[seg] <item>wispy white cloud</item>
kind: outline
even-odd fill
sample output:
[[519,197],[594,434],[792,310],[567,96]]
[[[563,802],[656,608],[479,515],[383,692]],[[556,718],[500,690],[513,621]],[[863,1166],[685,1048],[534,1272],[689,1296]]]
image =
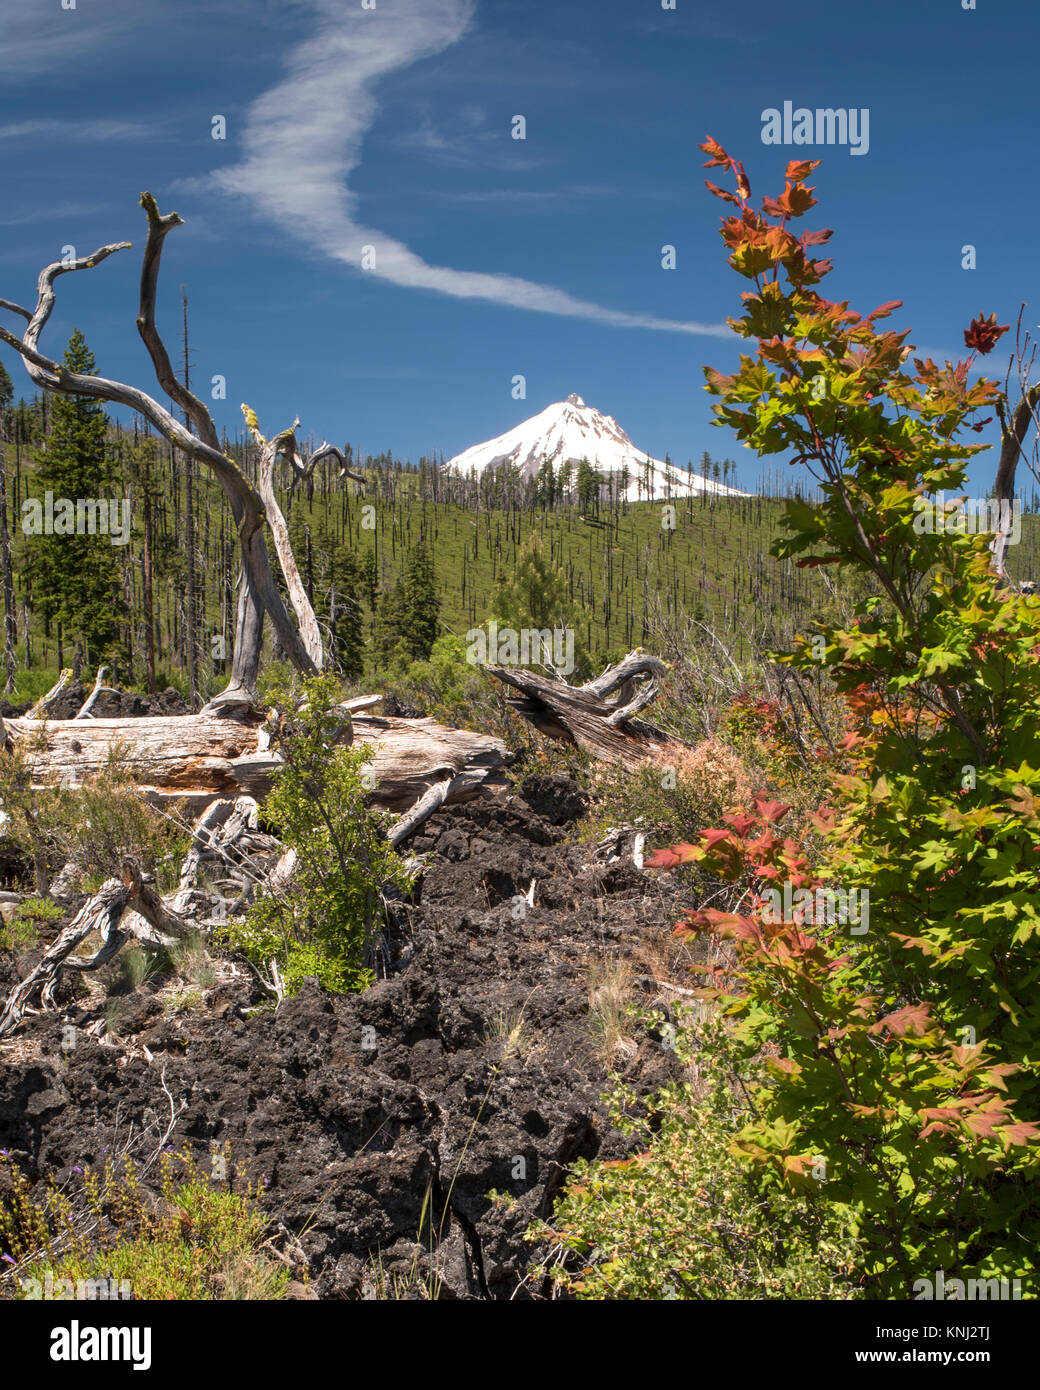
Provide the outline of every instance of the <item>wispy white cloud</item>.
[[130,141],[155,134],[158,128],[155,123],[136,120],[98,119],[83,120],[76,118],[62,119],[40,118],[0,125],[0,141],[83,143],[91,144]]
[[414,123],[393,137],[390,143],[397,148],[416,151],[429,162],[457,167],[506,168],[514,172],[530,170],[545,163],[545,159],[532,153],[525,144],[504,140],[501,123],[492,124],[485,109],[473,103],[466,103],[455,110],[435,115],[424,102]]
[[263,29],[284,35],[285,25],[311,13],[312,0],[146,0],[106,0],[100,4],[79,0],[75,9],[64,9],[57,0],[0,0],[0,75],[12,83],[28,82],[40,75],[71,68],[82,74],[98,58],[132,51],[139,58],[167,36],[181,37],[193,28],[206,33],[213,44],[223,42],[225,32],[241,32],[245,22],[250,30]]
[[98,202],[52,202],[4,208],[0,213],[0,227],[10,228],[42,222],[84,217],[106,210],[106,205]]
[[[425,189],[420,195],[416,190],[409,190],[407,196],[457,203],[540,207],[549,204],[560,205],[571,208],[579,206],[583,200],[605,198],[616,200],[626,197],[642,201],[659,200],[676,201],[676,189],[659,187],[650,189],[634,188],[626,190],[616,185],[583,185],[575,184],[563,188],[545,189],[495,188],[460,190],[434,187]],[[385,190],[380,196],[387,197]]]
[[489,273],[432,265],[401,242],[362,223],[356,194],[350,189],[350,176],[360,163],[362,143],[378,112],[373,88],[382,77],[445,50],[464,35],[474,15],[474,0],[395,0],[394,4],[366,11],[351,0],[314,0],[315,31],[290,52],[285,79],[256,99],[249,109],[244,139],[245,159],[238,165],[214,173],[216,186],[248,199],[257,211],[331,258],[360,269],[365,248],[375,249],[370,273],[399,286],[615,325],[728,337],[725,326],[668,319],[613,309],[572,295],[563,290],[504,273]]
[[106,5],[89,8],[85,5],[74,10],[64,9],[57,3],[43,7],[38,0],[4,0],[0,7],[0,73],[10,79],[27,79],[74,63],[81,66],[97,52],[110,48],[114,42],[130,40],[134,35],[135,21],[141,23],[140,0],[107,0]]

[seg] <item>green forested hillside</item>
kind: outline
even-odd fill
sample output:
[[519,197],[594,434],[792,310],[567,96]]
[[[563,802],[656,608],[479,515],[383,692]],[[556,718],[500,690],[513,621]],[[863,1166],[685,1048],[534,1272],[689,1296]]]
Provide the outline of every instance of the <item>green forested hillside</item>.
[[[386,676],[406,660],[426,655],[432,635],[461,634],[492,617],[524,618],[504,611],[503,588],[534,551],[543,570],[554,571],[562,609],[590,663],[597,664],[639,644],[662,649],[694,620],[713,629],[739,659],[754,645],[772,644],[840,600],[824,569],[802,569],[769,556],[784,506],[781,498],[709,498],[625,504],[607,496],[590,506],[505,472],[486,476],[480,485],[444,477],[428,459],[411,466],[384,455],[356,460],[347,449],[349,467],[366,478],[364,486],[342,476],[336,460],[320,462],[311,480],[291,486],[287,468],[278,490],[303,579],[343,671],[354,678]],[[233,638],[238,555],[229,509],[217,484],[153,436],[103,419],[98,406],[59,398],[16,401],[7,373],[0,377],[3,465],[11,570],[5,593],[7,670],[21,699],[40,692],[61,666],[109,664],[111,680],[142,689],[174,686],[203,698],[222,683]],[[25,534],[26,518],[52,515],[55,532],[64,496],[126,501],[110,515],[116,535]],[[1015,573],[1038,574],[1036,517],[1025,518],[1022,544],[1010,551]],[[252,446],[238,439],[224,447],[249,472]],[[90,351],[78,334],[68,348],[82,366]]]

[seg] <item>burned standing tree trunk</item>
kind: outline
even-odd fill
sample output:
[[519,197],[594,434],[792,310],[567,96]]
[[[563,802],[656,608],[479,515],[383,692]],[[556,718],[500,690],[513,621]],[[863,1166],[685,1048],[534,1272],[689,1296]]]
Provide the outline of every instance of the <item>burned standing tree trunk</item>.
[[[1027,436],[1034,425],[1040,427],[1036,414],[1037,407],[1040,402],[1040,383],[1025,389],[1009,423],[1004,408],[998,408],[1002,435],[1002,444],[993,490],[994,501],[998,504],[998,517],[1010,519],[1014,501],[1015,483],[1018,462],[1021,456],[1028,463],[1024,447]],[[1001,524],[992,547],[994,569],[1001,578],[1007,580],[1006,555],[1009,540],[1010,520],[1006,530]]]
[[146,392],[121,382],[73,372],[43,354],[37,344],[55,305],[54,281],[64,273],[92,268],[131,243],[116,243],[101,247],[90,256],[48,265],[39,276],[35,310],[0,298],[0,308],[25,318],[27,325],[21,338],[0,326],[0,337],[20,354],[29,376],[41,390],[81,396],[124,406],[146,418],[160,434],[184,454],[212,471],[228,499],[240,541],[242,575],[229,687],[206,707],[210,711],[251,708],[258,673],[265,616],[270,616],[287,659],[308,675],[318,669],[309,646],[290,618],[274,580],[264,537],[266,519],[263,498],[232,459],[222,451],[215,423],[207,407],[177,379],[154,319],[159,264],[165,236],[183,221],[176,213],[161,215],[150,192],[140,199],[149,223],[142,267],[138,329],[148,350],[159,385],[190,422],[186,426]]
[[[599,759],[619,762],[631,771],[651,760],[659,761],[672,748],[678,752],[690,746],[635,716],[659,695],[657,679],[667,673],[665,665],[656,658],[636,650],[598,677],[578,688],[524,668],[489,667],[490,674],[520,693],[520,698],[507,697],[509,705],[550,738],[578,746]],[[614,691],[618,692],[613,703],[605,698]]]

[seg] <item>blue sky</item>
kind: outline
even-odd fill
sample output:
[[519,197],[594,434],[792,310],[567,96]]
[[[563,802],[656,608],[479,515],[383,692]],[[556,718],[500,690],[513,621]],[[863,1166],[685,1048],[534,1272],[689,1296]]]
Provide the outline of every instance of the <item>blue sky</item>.
[[[830,225],[836,270],[822,288],[865,312],[888,298],[906,302],[890,324],[913,327],[910,341],[935,356],[961,355],[963,327],[980,311],[1040,324],[1036,278],[1036,0],[983,0],[966,12],[960,0],[747,0],[739,6],[661,0],[375,0],[375,11],[356,0],[75,0],[1,0],[0,34],[0,297],[31,302],[38,270],[71,243],[81,255],[108,241],[133,240],[136,248],[59,283],[59,302],[43,346],[57,355],[75,324],[84,330],[104,374],[154,386],[134,325],[145,187],[187,221],[166,242],[159,319],[172,349],[178,344],[180,284],[189,291],[195,384],[226,376],[228,399],[213,406],[219,425],[239,429],[241,400],[254,405],[268,434],[300,417],[304,434],[400,455],[450,454],[503,431],[573,391],[618,419],[639,447],[682,463],[703,451],[737,458],[742,485],[754,486],[761,463],[711,422],[701,365],[731,365],[736,342],[721,328],[744,284],[727,268],[697,144],[709,132],[746,163],[754,194],[780,191],[784,162],[795,154],[825,158],[815,180],[821,202],[805,225]],[[870,152],[763,145],[762,109],[794,105],[870,109]],[[991,453],[973,471],[984,488],[996,463]],[[361,246],[376,246],[376,270],[359,268]],[[961,246],[976,246],[978,269],[961,269]],[[6,346],[0,352],[18,386],[26,378]],[[661,269],[662,245],[676,246],[677,269]],[[525,116],[527,140],[511,138],[513,116]],[[527,400],[512,398],[514,375],[526,376]],[[226,117],[227,139],[211,139],[216,115]]]

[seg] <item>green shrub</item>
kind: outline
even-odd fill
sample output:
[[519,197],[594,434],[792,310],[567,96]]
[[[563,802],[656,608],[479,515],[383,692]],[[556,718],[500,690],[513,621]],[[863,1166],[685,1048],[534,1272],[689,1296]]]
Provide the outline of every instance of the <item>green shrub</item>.
[[115,750],[106,766],[81,786],[66,793],[67,800],[58,837],[65,854],[80,867],[86,879],[93,884],[119,874],[121,861],[128,856],[145,872],[154,875],[160,892],[168,892],[177,886],[180,865],[190,845],[190,830],[150,805],[137,789],[130,750]]
[[0,810],[4,818],[0,826],[7,853],[22,857],[32,866],[32,876],[36,893],[42,897],[48,893],[52,876],[61,866],[63,855],[60,830],[69,821],[69,792],[57,787],[32,787],[30,753],[45,746],[47,736],[41,730],[25,736],[0,749]]
[[31,1185],[10,1159],[0,1156],[5,1172],[6,1195],[0,1198],[0,1252],[4,1257],[3,1297],[42,1298],[64,1288],[112,1279],[118,1292],[142,1300],[183,1300],[282,1299],[289,1279],[288,1269],[269,1258],[262,1249],[268,1221],[257,1208],[258,1188],[247,1183],[236,1193],[227,1179],[217,1182],[200,1173],[191,1154],[162,1155],[160,1193],[157,1202],[142,1188],[140,1169],[128,1158],[118,1170],[110,1160],[101,1171],[90,1170],[60,1189],[52,1182]]
[[579,1160],[548,1225],[535,1224],[527,1239],[553,1242],[556,1250],[552,1272],[556,1284],[582,1300],[845,1299],[853,1297],[854,1244],[821,1195],[810,1189],[792,1197],[778,1184],[749,1170],[733,1152],[732,1144],[749,1115],[742,1092],[759,1065],[742,1056],[720,1020],[704,1025],[695,1055],[687,1028],[675,1030],[676,1047],[682,1058],[711,1068],[698,1082],[668,1085],[646,1103],[622,1086],[611,1100],[612,1121],[645,1148],[631,1159],[611,1162]]
[[296,992],[305,976],[313,976],[331,993],[359,991],[371,983],[375,938],[383,920],[383,886],[410,887],[412,877],[385,838],[390,818],[366,805],[367,787],[363,775],[372,751],[337,744],[350,721],[337,706],[341,696],[337,680],[326,675],[307,680],[298,688],[291,682],[269,684],[266,695],[282,712],[277,745],[285,763],[276,771],[263,811],[264,819],[297,855],[296,870],[288,889],[253,903],[242,920],[233,920],[217,934],[222,943],[243,953],[262,971],[276,961],[287,993]]
[[491,686],[485,671],[466,661],[466,642],[462,637],[449,634],[435,640],[428,660],[412,662],[390,686],[392,693],[405,705],[418,705],[427,715],[465,727],[488,728],[489,722],[500,718],[501,700]]
[[32,786],[30,758],[36,744],[47,739],[44,731],[19,738],[10,748],[0,750],[0,807],[8,818],[3,825],[3,835],[32,862],[37,894],[45,896],[54,873],[69,859],[81,869],[81,881],[95,886],[119,872],[122,860],[129,856],[146,872],[154,874],[162,891],[167,891],[177,884],[179,866],[190,841],[189,831],[148,804],[137,789],[131,749],[113,749],[105,766],[77,788]]
[[[1036,1281],[1040,1240],[1040,1019],[1033,1003],[1038,982],[1040,794],[1040,599],[1009,589],[994,574],[985,536],[944,519],[936,494],[962,493],[967,462],[979,450],[956,439],[982,409],[1008,410],[996,383],[971,379],[972,358],[941,369],[929,360],[903,372],[905,332],[880,333],[875,324],[897,305],[885,305],[864,318],[813,290],[831,265],[807,260],[806,249],[830,233],[796,239],[787,224],[815,203],[804,181],[815,164],[792,160],[784,194],[754,211],[741,167],[709,140],[710,162],[736,171],[738,213],[722,224],[733,267],[755,283],[733,328],[759,345],[732,376],[707,370],[719,420],[760,453],[790,451],[823,479],[821,503],[791,499],[776,554],[868,576],[877,591],[846,625],[825,623],[778,658],[800,676],[826,672],[845,703],[844,770],[833,767],[828,805],[815,817],[819,849],[798,842],[786,804],[764,797],[698,839],[656,856],[653,868],[691,862],[736,882],[742,896],[739,911],[692,911],[683,931],[714,933],[735,943],[739,963],[722,991],[748,1045],[774,1052],[738,1146],[758,1171],[801,1193],[825,1170],[824,1196],[859,1236],[867,1291],[874,1296],[910,1298],[915,1281],[941,1269],[949,1277]],[[972,353],[989,352],[1005,329],[979,317],[964,334]],[[853,892],[870,915],[848,911]]]

